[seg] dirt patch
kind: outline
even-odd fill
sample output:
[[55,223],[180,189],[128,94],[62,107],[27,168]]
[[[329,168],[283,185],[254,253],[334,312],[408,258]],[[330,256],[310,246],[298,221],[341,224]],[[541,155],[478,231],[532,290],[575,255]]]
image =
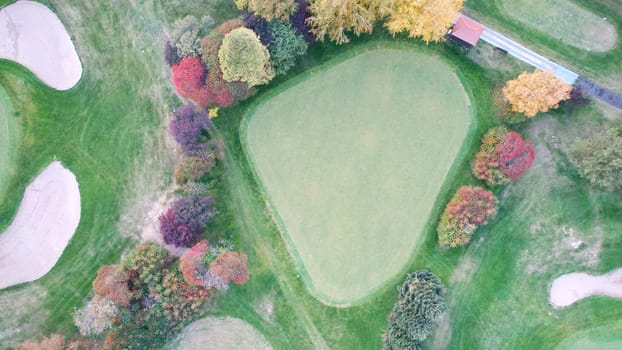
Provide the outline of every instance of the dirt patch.
[[607,296],[617,298],[622,298],[622,268],[599,276],[592,275],[585,273],[571,273],[563,275],[555,279],[550,290],[550,303],[557,308],[567,307],[577,301],[594,295]]
[[254,303],[253,307],[257,314],[264,320],[270,323],[274,322],[273,312],[274,314],[274,304],[276,293],[273,291],[264,295],[255,303]]
[[239,319],[229,317],[223,318],[216,318],[208,317],[203,319],[196,321],[185,327],[181,334],[171,343],[165,347],[166,349],[193,350],[197,349],[206,350],[229,350],[252,349],[262,350],[273,349],[270,345],[260,333],[247,323]]
[[51,270],[56,263],[75,232],[80,220],[81,207],[78,183],[74,174],[63,166],[60,162],[54,161],[46,168],[28,185],[16,214],[8,228],[0,236],[0,289],[13,285],[38,279]]
[[456,268],[453,273],[448,283],[451,285],[462,282],[467,281],[474,271],[476,266],[475,261],[473,257],[468,255],[463,255],[465,256],[461,257]]
[[447,349],[447,347],[451,338],[452,331],[449,317],[446,313],[439,321],[437,327],[434,331],[432,335],[429,339],[429,349],[434,350],[438,350]]
[[[146,135],[144,148],[147,153],[137,159],[133,166],[132,177],[132,183],[128,185],[125,191],[127,194],[124,209],[117,225],[117,229],[121,234],[145,241],[151,241],[164,244],[159,233],[158,218],[166,209],[174,198],[175,186],[172,179],[172,172],[178,159],[175,149],[175,144],[168,134],[164,123],[154,135]],[[181,253],[172,247],[167,247],[173,254],[177,255]]]
[[82,73],[82,66],[72,41],[63,24],[53,12],[45,6],[36,2],[22,0],[7,6],[0,11],[0,57],[14,61],[24,66],[30,70],[46,84],[58,90],[66,90],[71,88],[80,80]]

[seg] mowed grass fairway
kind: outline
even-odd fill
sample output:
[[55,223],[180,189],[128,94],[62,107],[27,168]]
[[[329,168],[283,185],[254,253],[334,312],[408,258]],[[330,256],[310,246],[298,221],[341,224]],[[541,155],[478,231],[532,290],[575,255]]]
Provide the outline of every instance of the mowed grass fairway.
[[570,45],[594,51],[607,51],[615,46],[617,37],[616,28],[610,23],[569,0],[505,0],[500,2],[500,6],[507,15],[516,19],[532,28],[548,34]]
[[17,140],[19,133],[18,124],[13,112],[12,105],[8,95],[0,84],[0,200],[2,197],[8,184],[9,179],[13,172],[13,168],[15,160],[17,148]]
[[313,295],[327,304],[347,305],[363,298],[400,272],[407,264],[424,229],[438,193],[467,134],[471,118],[468,98],[458,78],[448,65],[436,58],[411,51],[383,49],[369,51],[337,64],[330,62],[300,79],[276,96],[263,100],[246,117],[242,134],[252,162],[305,280]]

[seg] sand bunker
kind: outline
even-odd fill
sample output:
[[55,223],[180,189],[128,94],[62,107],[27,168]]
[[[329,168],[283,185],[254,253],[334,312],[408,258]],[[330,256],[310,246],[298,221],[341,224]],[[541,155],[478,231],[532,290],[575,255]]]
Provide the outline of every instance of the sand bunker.
[[0,236],[0,288],[35,280],[49,272],[56,263],[78,226],[81,210],[78,184],[74,174],[62,166],[60,162],[54,161],[27,187],[17,212],[11,224]]
[[622,268],[599,276],[590,275],[586,273],[571,273],[560,276],[553,283],[550,290],[550,302],[554,307],[559,308],[568,306],[581,299],[595,295],[622,298]]
[[207,317],[192,323],[186,327],[173,343],[169,344],[165,349],[194,350],[237,350],[264,349],[268,350],[272,348],[262,335],[251,326],[242,320],[230,317],[220,318]]
[[58,90],[67,90],[74,86],[79,80],[82,74],[82,66],[72,41],[64,26],[57,16],[47,7],[36,2],[23,0],[7,6],[0,11],[0,57],[17,62],[30,70],[47,85]]

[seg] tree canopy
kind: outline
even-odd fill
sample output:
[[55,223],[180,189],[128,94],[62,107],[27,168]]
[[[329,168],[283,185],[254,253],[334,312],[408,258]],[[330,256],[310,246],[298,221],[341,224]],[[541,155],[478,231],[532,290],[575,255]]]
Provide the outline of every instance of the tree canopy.
[[297,4],[295,0],[234,0],[240,10],[246,10],[253,12],[269,21],[276,20],[286,20],[297,10]]
[[580,140],[571,146],[568,155],[570,160],[577,168],[580,175],[596,185],[609,190],[622,190],[622,126],[618,126],[586,139]]
[[285,74],[292,67],[293,67],[298,57],[305,54],[307,49],[307,44],[302,35],[296,32],[288,22],[273,21],[269,25],[274,39],[269,48],[268,46],[273,68],[276,74]]
[[270,56],[267,48],[262,45],[257,35],[251,30],[247,28],[237,28],[228,33],[224,38],[218,54],[219,58],[220,66],[222,70],[224,79],[229,82],[238,81],[246,82],[249,86],[253,86],[267,83],[275,76],[270,61]]
[[393,35],[403,31],[407,31],[410,37],[420,37],[427,43],[431,41],[440,41],[447,32],[458,12],[462,8],[463,0],[391,0],[387,10],[388,18],[384,25]]
[[420,349],[422,343],[433,331],[438,321],[443,315],[447,308],[444,298],[444,292],[442,282],[432,273],[425,270],[420,270],[413,273],[408,274],[406,280],[398,289],[398,300],[388,318],[389,325],[383,336],[383,346],[384,350]]
[[508,81],[503,88],[502,91],[505,98],[511,105],[512,111],[522,113],[529,118],[533,117],[540,112],[545,112],[553,108],[557,108],[560,102],[569,98],[572,87],[568,84],[554,76],[552,72],[546,72],[537,70],[532,73],[525,72],[519,75],[516,79]]
[[349,31],[354,32],[357,36],[363,33],[371,33],[375,22],[381,18],[386,1],[382,0],[315,0],[310,3],[309,10],[311,16],[307,19],[307,23],[312,27],[311,32],[315,35],[318,40],[323,41],[326,36],[338,44],[348,43],[349,39],[345,33]]

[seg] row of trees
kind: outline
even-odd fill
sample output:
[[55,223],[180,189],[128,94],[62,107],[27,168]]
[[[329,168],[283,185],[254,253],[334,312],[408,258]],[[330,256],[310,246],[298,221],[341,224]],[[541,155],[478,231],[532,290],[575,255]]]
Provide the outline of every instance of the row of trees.
[[407,32],[410,37],[419,37],[426,42],[441,40],[444,36],[463,4],[463,0],[316,0],[311,2],[309,8],[310,16],[307,21],[316,37],[322,41],[327,37],[338,44],[349,43],[348,32],[358,35],[372,32],[376,22],[386,18],[384,26],[394,35],[401,32]]

